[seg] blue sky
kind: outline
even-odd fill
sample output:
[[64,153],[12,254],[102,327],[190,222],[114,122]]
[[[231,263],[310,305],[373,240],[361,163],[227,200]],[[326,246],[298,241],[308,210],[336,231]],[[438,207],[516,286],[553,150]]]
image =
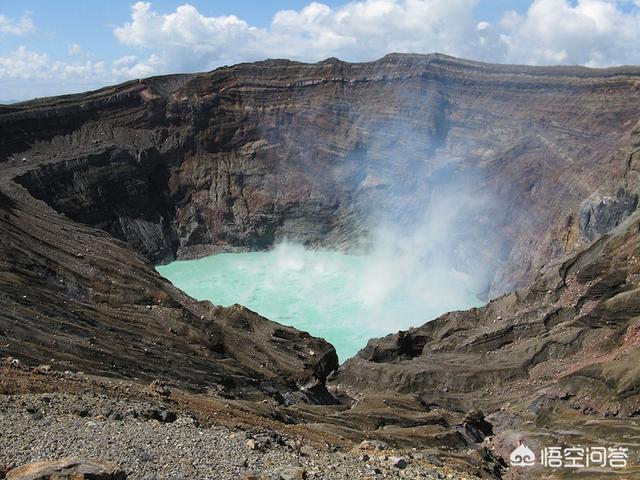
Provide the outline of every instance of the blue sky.
[[349,62],[372,60],[392,51],[423,53],[440,52],[484,61],[538,65],[559,64],[577,64],[595,67],[640,63],[640,0],[367,0],[314,2],[293,0],[270,2],[251,0],[231,2],[215,1],[178,1],[160,0],[145,2],[114,0],[108,2],[69,0],[34,0],[16,1],[0,0],[0,100],[21,99],[91,89],[133,78],[182,71],[202,71],[233,63],[278,57],[314,62],[333,55]]

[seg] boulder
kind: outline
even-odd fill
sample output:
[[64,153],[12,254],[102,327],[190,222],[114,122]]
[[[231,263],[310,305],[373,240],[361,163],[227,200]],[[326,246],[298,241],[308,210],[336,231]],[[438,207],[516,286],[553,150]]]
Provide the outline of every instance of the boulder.
[[404,458],[400,457],[390,457],[389,460],[390,464],[394,467],[400,469],[405,469],[408,465],[408,463]]
[[6,473],[6,480],[125,480],[127,477],[126,473],[113,463],[104,461],[77,457],[68,457],[60,460],[52,461],[39,461],[12,469]]

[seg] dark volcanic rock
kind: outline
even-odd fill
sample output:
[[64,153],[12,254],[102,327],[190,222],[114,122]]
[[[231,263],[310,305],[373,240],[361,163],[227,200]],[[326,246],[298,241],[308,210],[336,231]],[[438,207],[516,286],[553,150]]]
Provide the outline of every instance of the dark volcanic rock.
[[587,239],[592,240],[607,232],[620,223],[622,220],[636,209],[638,204],[638,194],[629,192],[620,188],[615,196],[605,196],[595,195],[586,200],[580,212],[579,221],[579,227],[581,232]]

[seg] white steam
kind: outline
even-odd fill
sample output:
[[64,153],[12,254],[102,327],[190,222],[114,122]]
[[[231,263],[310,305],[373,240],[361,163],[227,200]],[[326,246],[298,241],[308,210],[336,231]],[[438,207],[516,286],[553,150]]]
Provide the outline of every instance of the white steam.
[[387,327],[389,331],[397,330],[400,322],[404,328],[408,322],[392,318],[381,318],[375,313],[391,300],[401,298],[408,303],[402,310],[410,315],[412,325],[430,320],[434,314],[467,307],[473,298],[480,295],[483,287],[481,278],[474,277],[473,273],[464,269],[462,254],[463,245],[456,230],[470,199],[462,194],[457,200],[446,194],[435,198],[427,207],[422,216],[410,225],[404,226],[386,222],[377,227],[373,235],[373,248],[365,255],[364,267],[357,294],[359,299],[377,322]]
[[157,269],[180,288],[199,299],[209,299],[221,305],[243,304],[268,318],[326,339],[335,346],[342,361],[354,355],[372,338],[425,323],[448,311],[479,305],[478,294],[483,290],[483,277],[466,258],[477,254],[469,246],[463,227],[482,203],[470,195],[453,195],[445,190],[433,191],[433,200],[426,205],[420,217],[408,222],[381,221],[373,231],[371,247],[364,252],[348,253],[307,249],[298,243],[287,241],[278,243],[272,251],[235,254],[222,254],[191,261],[179,261]]

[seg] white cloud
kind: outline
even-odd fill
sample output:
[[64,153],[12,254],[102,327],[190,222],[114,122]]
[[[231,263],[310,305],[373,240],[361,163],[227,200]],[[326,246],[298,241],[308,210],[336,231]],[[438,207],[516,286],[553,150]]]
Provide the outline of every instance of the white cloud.
[[135,56],[129,55],[117,59],[110,63],[92,60],[93,54],[85,51],[77,44],[71,44],[68,51],[72,61],[54,60],[47,54],[34,51],[22,46],[4,55],[0,55],[0,99],[19,99],[75,92],[90,89],[131,79],[152,76],[161,68],[158,57],[152,54],[144,61]]
[[[355,0],[335,8],[314,2],[299,10],[281,10],[275,14],[269,26],[258,28],[235,16],[204,16],[193,5],[185,4],[170,13],[158,13],[150,3],[138,2],[133,5],[130,21],[113,29],[118,42],[131,48],[131,53],[109,63],[99,62],[75,43],[69,47],[70,62],[55,60],[44,54],[22,48],[0,55],[0,89],[7,78],[64,80],[75,79],[96,86],[127,79],[172,72],[209,70],[222,65],[268,58],[287,58],[311,62],[334,56],[349,61],[365,61],[379,58],[390,52],[440,53],[493,62],[540,65],[553,64],[578,64],[590,66],[606,66],[622,64],[640,64],[640,0],[533,0],[525,13],[505,12],[499,21],[490,23],[476,14],[481,8],[482,0]],[[17,22],[0,15],[0,33],[25,34],[36,30],[28,15]]]
[[132,8],[131,22],[114,30],[117,39],[124,44],[154,51],[158,71],[205,70],[224,64],[273,57],[315,61],[331,56],[353,61],[372,60],[392,51],[425,53],[437,52],[495,62],[534,64],[578,64],[600,66],[640,62],[640,11],[627,0],[535,0],[526,13],[506,12],[501,20],[495,24],[473,17],[478,0],[360,0],[334,8],[314,2],[299,10],[285,10],[277,12],[268,28],[257,28],[234,16],[206,17],[193,6],[186,4],[166,15],[155,12],[150,3],[138,2]]
[[640,13],[634,6],[632,11],[625,13],[620,7],[619,2],[608,0],[580,0],[574,5],[566,0],[535,0],[525,15],[519,15],[513,12],[506,14],[502,20],[502,41],[506,47],[506,56],[497,60],[516,63],[539,64],[577,64],[596,67],[625,64],[640,64]]
[[163,15],[153,11],[150,3],[138,2],[132,8],[132,21],[113,30],[117,39],[127,45],[152,49],[156,52],[167,70],[202,70],[228,63],[274,57],[316,61],[333,55],[348,60],[369,60],[377,58],[391,51],[446,51],[453,54],[470,56],[475,51],[474,38],[469,35],[477,27],[472,12],[477,0],[367,0],[348,4],[333,9],[320,3],[311,3],[299,11],[285,10],[276,13],[269,28],[257,28],[234,16],[205,17],[189,4],[178,7],[175,12]]
[[187,4],[178,7],[174,13],[161,15],[151,10],[151,3],[137,2],[132,8],[132,17],[131,22],[115,29],[114,34],[121,43],[131,46],[157,49],[158,53],[153,62],[157,68],[162,68],[161,64],[165,65],[165,71],[210,69],[227,61],[231,63],[243,60],[261,32],[257,29],[249,27],[247,23],[234,16],[206,17],[200,14],[195,7]]
[[157,56],[152,54],[146,61],[139,60],[136,56],[128,55],[120,58],[114,61],[112,67],[112,75],[116,78],[130,79],[133,78],[141,78],[154,75],[160,68],[160,61]]
[[4,15],[0,14],[0,34],[15,35],[20,36],[32,33],[35,33],[36,29],[32,20],[28,14],[25,14],[20,20],[16,21],[9,18]]
[[139,78],[153,75],[157,68],[157,57],[152,55],[145,61],[140,61],[136,56],[126,56],[114,61],[109,65],[106,61],[92,61],[93,54],[85,52],[77,45],[70,45],[69,50],[72,61],[54,60],[47,54],[34,51],[22,46],[4,55],[0,55],[0,99],[21,99],[74,92],[96,88],[134,78]]
[[86,78],[107,78],[108,72],[105,62],[99,62],[83,61],[70,63],[51,59],[48,55],[30,50],[23,46],[4,56],[0,56],[0,78],[39,79],[72,80]]

